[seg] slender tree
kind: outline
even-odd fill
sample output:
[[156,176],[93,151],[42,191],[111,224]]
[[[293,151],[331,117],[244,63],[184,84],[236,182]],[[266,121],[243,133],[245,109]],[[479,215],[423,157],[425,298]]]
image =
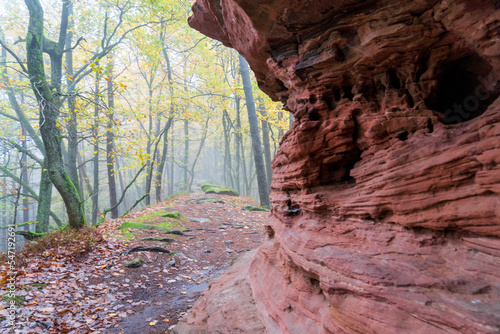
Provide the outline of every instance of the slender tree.
[[118,217],[117,195],[115,163],[115,145],[114,124],[115,102],[114,104],[113,71],[114,62],[112,56],[111,58],[108,73],[107,82],[108,104],[107,115],[108,117],[106,129],[106,157],[110,204],[111,210],[111,216],[113,219]]
[[266,114],[265,109],[261,101],[259,101],[259,112],[263,118],[262,118],[261,122],[262,130],[262,134],[264,150],[265,163],[266,169],[267,183],[268,187],[270,187],[272,180],[271,152],[270,145],[269,124],[266,118]]
[[243,87],[245,96],[251,135],[253,152],[256,171],[260,202],[261,205],[268,208],[270,207],[269,194],[266,178],[265,165],[263,157],[257,118],[255,106],[248,65],[245,59],[240,54],[239,56],[240,72],[242,77]]
[[97,223],[98,219],[99,205],[99,107],[100,85],[99,83],[100,79],[100,75],[98,70],[95,73],[94,104],[94,113],[93,136],[93,155],[93,180],[92,203],[92,222],[93,224]]

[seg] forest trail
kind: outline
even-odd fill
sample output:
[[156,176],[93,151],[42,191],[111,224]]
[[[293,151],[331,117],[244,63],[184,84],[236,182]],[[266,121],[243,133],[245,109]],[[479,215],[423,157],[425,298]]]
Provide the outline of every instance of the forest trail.
[[[99,227],[105,235],[105,241],[94,251],[77,258],[69,258],[55,250],[49,251],[44,258],[29,262],[22,275],[18,276],[18,289],[24,296],[24,303],[19,306],[20,312],[18,322],[23,328],[21,333],[116,333],[129,334],[168,333],[208,286],[212,280],[221,275],[238,255],[259,246],[264,238],[264,223],[269,212],[242,211],[243,206],[257,204],[249,198],[199,193],[182,195],[115,220],[108,220]],[[146,251],[136,252],[125,255],[127,251],[138,246],[149,247],[157,246],[169,250],[172,254]],[[118,229],[125,222],[144,224],[147,228],[158,227],[162,230],[127,228]],[[145,262],[138,268],[125,268],[125,263],[137,258]],[[164,216],[176,211],[182,214],[181,219],[172,219]],[[165,233],[164,228],[180,231],[175,234]],[[5,302],[1,301],[0,312],[6,313]],[[170,242],[158,241],[159,238],[168,238]]]

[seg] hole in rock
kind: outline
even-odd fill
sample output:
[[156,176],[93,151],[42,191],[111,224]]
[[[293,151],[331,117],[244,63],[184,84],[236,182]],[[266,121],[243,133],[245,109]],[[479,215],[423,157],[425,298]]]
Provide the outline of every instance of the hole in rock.
[[326,104],[328,106],[329,110],[333,110],[334,109],[336,105],[335,101],[335,97],[330,95],[325,95],[327,94],[323,95],[322,99]]
[[320,287],[319,286],[320,283],[318,279],[314,278],[310,278],[310,282],[312,286]]
[[343,92],[343,98],[344,98],[348,99],[352,101],[354,97],[354,96],[352,92],[352,87],[351,87],[346,86],[342,88]]
[[408,139],[408,132],[404,131],[406,132],[404,132],[397,136],[397,138],[401,140],[402,141],[404,141]]
[[341,97],[341,92],[338,90],[334,90],[333,93],[334,93],[334,97],[335,101],[340,101]]
[[268,225],[266,225],[265,228],[265,230],[269,238],[270,239],[274,238],[275,233],[272,227]]
[[431,119],[428,119],[427,124],[427,128],[429,129],[429,133],[433,133],[434,129],[434,126]]
[[425,101],[426,105],[431,109],[439,112],[444,115],[443,120],[443,124],[457,124],[468,121],[481,115],[494,100],[499,96],[500,92],[499,88],[492,83],[492,77],[490,65],[477,55],[471,55],[445,65],[438,78],[438,85]]
[[319,112],[315,110],[309,112],[309,120],[312,121],[320,121],[322,117],[321,116]]
[[392,71],[388,71],[389,78],[391,86],[395,89],[398,90],[402,87],[401,86],[400,80],[395,72],[391,70]]
[[413,108],[415,104],[414,101],[413,97],[411,95],[408,91],[406,91],[406,95],[408,103],[408,106],[411,108]]
[[313,95],[310,95],[309,99],[309,103],[311,104],[315,104],[317,102],[317,98],[316,95],[312,94]]

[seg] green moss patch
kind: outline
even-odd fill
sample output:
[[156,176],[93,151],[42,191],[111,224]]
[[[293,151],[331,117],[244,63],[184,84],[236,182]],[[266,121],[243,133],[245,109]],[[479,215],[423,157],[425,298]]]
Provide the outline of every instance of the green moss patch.
[[183,215],[178,211],[171,211],[173,212],[162,213],[161,216],[163,217],[170,218],[178,220],[183,218]]
[[231,188],[204,183],[200,185],[202,189],[205,193],[213,193],[217,194],[235,196],[239,196],[239,193]]
[[5,295],[3,295],[2,298],[5,302],[9,304],[13,301],[15,305],[19,306],[23,304],[25,301],[25,296],[19,296],[13,295],[15,296],[10,296],[7,294]]
[[148,230],[166,232],[170,232],[171,230],[178,229],[180,225],[169,222],[165,222],[157,224],[158,225],[145,224],[133,222],[125,222],[118,228],[124,232],[128,229],[137,229]]
[[40,283],[36,282],[32,284],[32,286],[37,288],[38,290],[42,290],[48,285],[44,283]]
[[133,239],[135,236],[135,234],[131,231],[127,229],[123,229],[121,230],[122,234],[117,236],[118,238],[119,239],[127,241]]
[[271,211],[265,208],[253,206],[243,206],[242,209],[244,211],[268,211],[266,212]]

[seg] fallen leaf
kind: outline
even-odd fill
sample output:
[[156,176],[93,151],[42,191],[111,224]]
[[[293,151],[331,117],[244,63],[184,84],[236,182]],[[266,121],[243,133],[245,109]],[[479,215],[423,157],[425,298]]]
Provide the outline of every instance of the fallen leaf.
[[157,320],[153,320],[155,321],[152,321],[148,324],[151,326],[155,326],[157,322]]

